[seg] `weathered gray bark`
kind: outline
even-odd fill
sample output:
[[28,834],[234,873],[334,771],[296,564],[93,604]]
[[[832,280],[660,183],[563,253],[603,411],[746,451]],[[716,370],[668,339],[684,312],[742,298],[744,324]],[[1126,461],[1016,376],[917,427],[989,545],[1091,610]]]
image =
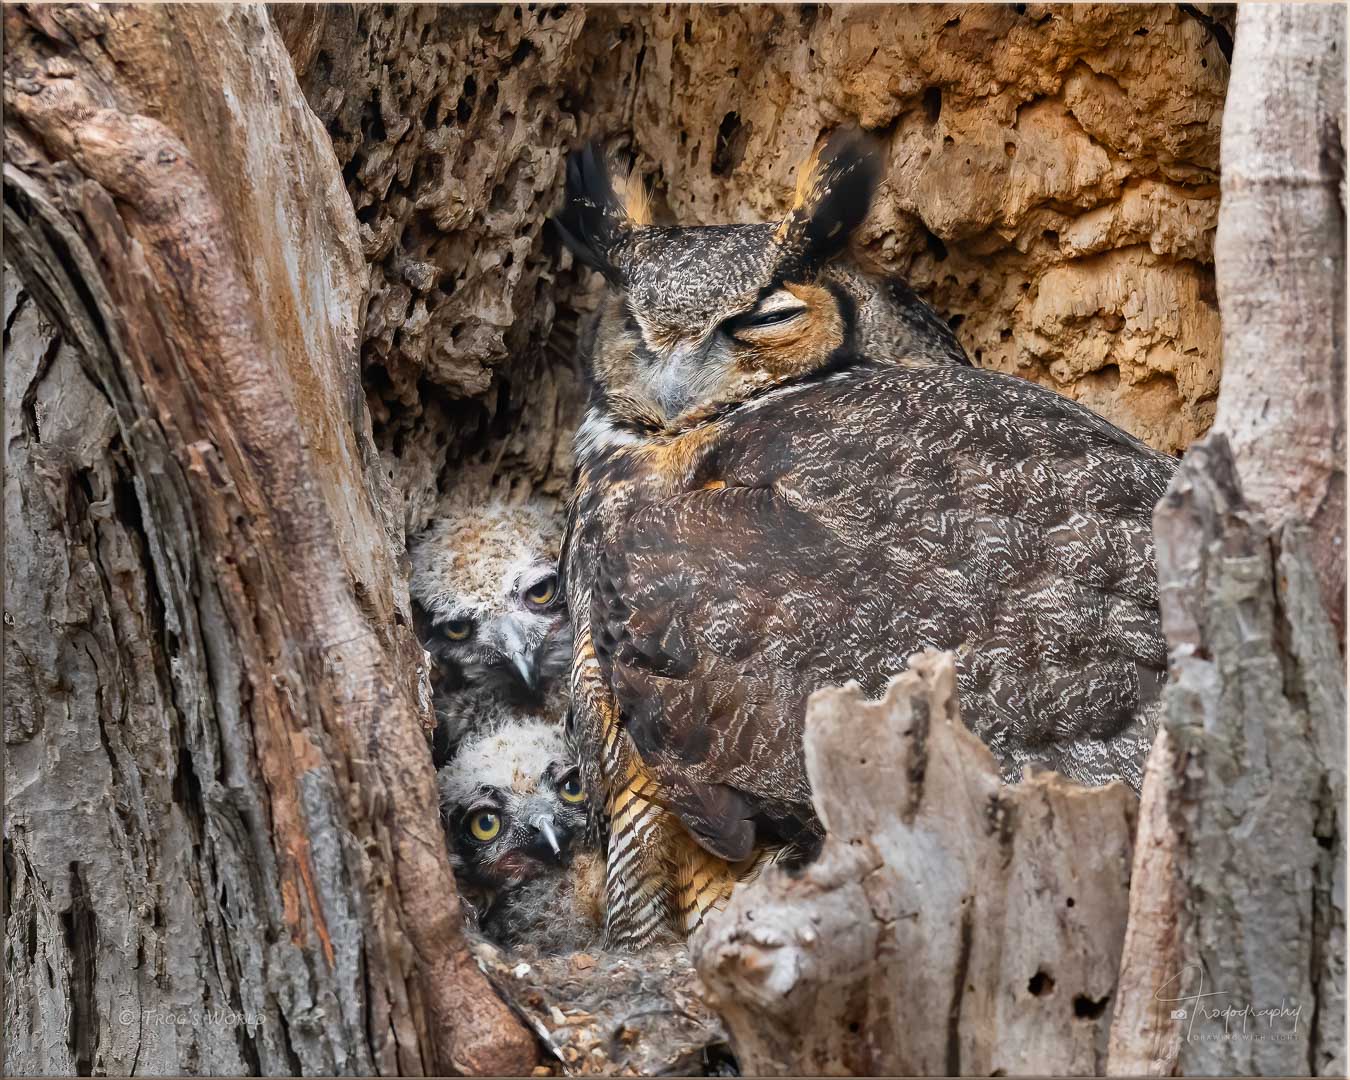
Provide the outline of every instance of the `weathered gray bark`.
[[1172,1014],[1177,1005],[1161,998],[1174,996],[1159,989],[1170,984],[1182,967],[1179,917],[1183,901],[1183,885],[1178,868],[1177,837],[1167,823],[1169,786],[1176,772],[1175,758],[1166,727],[1162,727],[1154,743],[1143,784],[1132,877],[1129,914],[1121,959],[1118,1001],[1112,1021],[1107,1073],[1118,1076],[1169,1076],[1175,1069],[1181,1028]]
[[11,1072],[62,1073],[522,1071],[534,1061],[534,1043],[492,992],[464,946],[424,739],[425,675],[398,578],[401,535],[385,505],[359,381],[357,348],[367,279],[353,212],[327,139],[300,95],[279,39],[260,8],[5,8],[5,261],[8,456],[6,480],[6,1051]]
[[1215,247],[1217,287],[1223,316],[1224,377],[1215,426],[1230,438],[1244,492],[1274,527],[1296,520],[1309,525],[1309,550],[1325,601],[1344,650],[1346,562],[1345,317],[1346,234],[1345,189],[1346,12],[1340,4],[1256,4],[1240,6],[1232,75],[1223,120],[1220,209]]
[[[1171,650],[1166,726],[1148,766],[1122,979],[1125,1002],[1112,1032],[1112,1074],[1341,1075],[1345,1068],[1345,691],[1339,654],[1323,607],[1301,526],[1270,526],[1244,501],[1227,442],[1216,434],[1191,449],[1155,517],[1163,619]],[[1239,1015],[1248,1005],[1252,1010],[1285,1009],[1284,1014]],[[1186,1009],[1185,1021],[1171,1018],[1172,1009]]]
[[867,702],[855,688],[818,690],[808,705],[806,755],[815,806],[828,831],[821,857],[797,877],[776,870],[737,891],[726,911],[709,920],[691,942],[696,965],[725,1021],[742,1070],[755,1075],[1097,1074],[1103,1071],[1127,907],[1136,800],[1123,784],[1084,790],[1048,773],[1003,788],[993,756],[959,720],[951,654],[929,653],[916,657],[880,702]]

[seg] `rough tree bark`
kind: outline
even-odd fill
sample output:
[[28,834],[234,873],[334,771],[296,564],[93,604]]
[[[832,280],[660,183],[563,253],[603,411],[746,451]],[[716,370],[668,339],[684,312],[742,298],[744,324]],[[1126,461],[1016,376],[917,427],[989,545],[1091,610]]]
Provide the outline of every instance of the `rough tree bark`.
[[1310,525],[1309,547],[1326,604],[1344,651],[1346,562],[1345,321],[1346,226],[1345,199],[1346,16],[1342,5],[1244,5],[1239,12],[1232,79],[1223,120],[1221,202],[1215,245],[1226,373],[1215,426],[1229,437],[1245,493],[1275,528],[1290,520]]
[[281,42],[261,8],[6,8],[4,199],[7,349],[6,740],[6,1042],[11,1070],[36,1073],[528,1071],[534,1043],[491,991],[464,946],[425,747],[426,681],[395,565],[402,532],[388,514],[359,385],[358,348],[366,281],[353,212],[325,134],[300,96]]
[[[1119,1075],[1344,1075],[1345,1063],[1345,690],[1340,659],[1321,599],[1304,528],[1294,522],[1271,528],[1244,500],[1226,439],[1215,434],[1191,449],[1155,517],[1163,617],[1171,654],[1166,720],[1146,773],[1130,920],[1122,963],[1123,1002],[1112,1032],[1111,1073]],[[1279,1014],[1243,1014],[1251,1010],[1284,1009]]]
[[[905,276],[950,319],[977,362],[1051,384],[1162,448],[1177,452],[1208,430],[1220,384],[1220,339],[1212,251],[1219,201],[1219,132],[1234,17],[1220,5],[549,7],[6,8],[5,94],[6,350],[6,1043],[12,1072],[527,1070],[534,1044],[494,997],[463,948],[417,725],[426,720],[426,685],[401,583],[403,544],[476,462],[514,483],[561,498],[569,478],[568,438],[580,396],[574,338],[594,293],[545,236],[567,149],[595,134],[626,144],[664,212],[690,222],[769,218],[790,200],[796,163],[823,129],[854,120],[886,138],[889,178],[864,239],[875,262]],[[919,908],[915,879],[894,882],[937,935],[930,943],[883,904],[887,843],[843,850],[794,887],[808,904],[854,894],[871,917],[851,932],[859,970],[821,969],[835,985],[884,990],[905,957],[863,949],[873,938],[932,956],[928,999],[894,988],[861,1016],[867,1040],[821,1035],[799,1051],[812,1067],[1100,1070],[1134,955],[1128,943],[1117,987],[1132,812],[1117,793],[1080,793],[1044,776],[997,796],[933,671],[889,703],[910,732],[888,751],[939,772],[965,760],[971,789],[904,776],[916,803],[891,833],[957,853],[939,883],[956,908]],[[753,957],[812,956],[809,927],[775,950],[740,924],[715,973],[731,1028],[762,1020],[743,1053],[769,1070],[784,1064],[782,1018],[763,1014],[779,992],[790,1016],[811,995],[809,966],[790,990],[776,961],[760,983]],[[1318,885],[1309,984],[1325,986],[1342,917],[1323,885],[1339,868],[1304,845],[1297,856]],[[1086,887],[1047,845],[1081,843],[1075,814],[1097,822],[1102,878]],[[1188,859],[1176,836],[1146,827],[1133,872],[1177,885],[1174,863],[1144,863],[1146,845]],[[1139,940],[1212,943],[1214,920],[1189,930],[1160,914]],[[960,915],[960,899],[995,920],[1025,901],[1003,948]],[[988,981],[961,986],[938,958],[941,935]],[[1142,819],[1167,822],[1176,784],[1157,774]],[[211,1007],[237,1011],[252,1023],[173,1023]],[[1312,1064],[1341,1061],[1322,1025]],[[1336,479],[1329,471],[1309,489],[1326,512]],[[1032,1055],[1014,1060],[976,1021]],[[982,792],[1012,816],[983,819]],[[937,799],[953,801],[953,822],[933,819]]]

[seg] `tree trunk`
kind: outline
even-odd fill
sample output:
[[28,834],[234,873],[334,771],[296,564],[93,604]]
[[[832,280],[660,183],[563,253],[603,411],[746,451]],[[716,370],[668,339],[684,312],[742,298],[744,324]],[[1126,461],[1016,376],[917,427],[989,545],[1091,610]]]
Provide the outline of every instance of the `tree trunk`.
[[1224,113],[1222,148],[1222,200],[1216,244],[1218,293],[1223,312],[1225,377],[1215,426],[1229,436],[1245,494],[1276,528],[1290,520],[1310,525],[1309,548],[1326,605],[1344,652],[1346,563],[1345,320],[1346,229],[1345,180],[1346,19],[1343,5],[1248,5],[1240,8],[1232,80]]
[[389,516],[359,385],[358,348],[366,279],[353,212],[327,141],[299,94],[279,39],[260,8],[6,8],[5,255],[19,274],[6,292],[9,436],[7,567],[7,1036],[11,1069],[37,1073],[522,1071],[534,1061],[533,1041],[492,993],[465,948],[425,744],[426,678],[396,561],[402,536]]
[[[1164,621],[1172,652],[1167,721],[1148,765],[1122,974],[1123,1009],[1112,1028],[1112,1074],[1303,1073],[1338,1076],[1345,1071],[1345,694],[1342,661],[1345,628],[1344,205],[1344,9],[1274,5],[1242,8],[1222,140],[1223,196],[1215,254],[1226,352],[1216,428],[1224,433],[1193,447],[1155,518]],[[1214,1022],[1213,1009],[1249,1007],[1285,1013]],[[1215,1038],[1234,1023],[1244,1038]]]
[[1344,1075],[1345,1066],[1345,691],[1339,654],[1322,604],[1302,526],[1270,527],[1244,502],[1227,442],[1217,434],[1192,448],[1156,514],[1160,591],[1172,662],[1165,724],[1148,763],[1121,980],[1123,1005],[1113,1026],[1110,1071],[1116,1075]]

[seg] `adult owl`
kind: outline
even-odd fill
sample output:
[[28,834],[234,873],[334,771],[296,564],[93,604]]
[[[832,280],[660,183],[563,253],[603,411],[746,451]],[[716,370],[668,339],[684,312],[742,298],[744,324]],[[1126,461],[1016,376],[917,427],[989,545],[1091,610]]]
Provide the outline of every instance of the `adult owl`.
[[449,764],[437,772],[450,859],[463,897],[473,908],[478,929],[494,943],[515,948],[530,947],[545,953],[578,951],[598,943],[602,927],[603,865],[588,828],[587,799],[576,756],[559,724],[520,715],[468,736]]
[[572,650],[572,630],[559,584],[557,560],[562,526],[557,509],[544,499],[517,501],[459,493],[439,504],[433,523],[410,546],[410,590],[418,632],[435,665],[434,685],[437,720],[434,754],[438,767],[448,761],[458,743],[473,731],[491,728],[526,711],[561,723],[566,708],[567,680]]
[[873,696],[925,646],[955,652],[963,718],[996,754],[1009,781],[1035,763],[1091,785],[1121,778],[1138,788],[1166,673],[1151,536],[1151,512],[1173,473],[1173,462],[1079,405],[1030,382],[964,365],[909,327],[883,329],[893,295],[859,288],[846,243],[867,212],[880,169],[871,143],[837,134],[805,168],[791,212],[777,224],[655,228],[632,197],[620,197],[594,149],[573,157],[559,230],[580,258],[603,273],[610,285],[591,362],[592,394],[577,438],[578,478],[562,557],[575,632],[573,710],[608,826],[608,931],[611,942],[632,946],[693,928],[739,877],[775,850],[809,857],[819,838],[801,749],[805,702],[813,689],[854,679]]

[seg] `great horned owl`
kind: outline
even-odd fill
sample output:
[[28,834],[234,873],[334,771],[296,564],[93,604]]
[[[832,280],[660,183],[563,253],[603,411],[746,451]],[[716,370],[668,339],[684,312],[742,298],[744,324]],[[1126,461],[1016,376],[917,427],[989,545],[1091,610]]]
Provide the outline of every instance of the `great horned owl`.
[[640,945],[668,925],[687,931],[772,849],[795,844],[808,851],[820,828],[813,811],[801,746],[806,698],[819,686],[855,680],[876,697],[913,654],[931,646],[956,653],[962,716],[999,757],[1007,780],[1034,763],[1091,785],[1122,778],[1137,789],[1154,729],[1167,662],[1158,609],[1150,515],[1176,464],[1076,403],[1021,379],[957,364],[905,363],[903,335],[883,339],[868,329],[834,262],[865,215],[879,174],[869,146],[839,135],[809,165],[789,216],[769,225],[655,229],[627,210],[593,152],[571,164],[562,231],[578,254],[610,281],[606,321],[591,358],[592,394],[577,440],[578,474],[562,562],[576,634],[572,703],[592,788],[603,798],[608,831],[607,934],[615,944]]
[[530,946],[546,953],[581,950],[597,943],[602,926],[603,864],[589,837],[587,798],[574,750],[570,750],[561,725],[524,716],[467,737],[448,766],[439,769],[438,778],[450,856],[463,896],[475,907],[478,928],[492,941],[510,947]]
[[565,711],[566,675],[571,663],[572,632],[556,570],[561,524],[557,509],[542,499],[513,504],[503,498],[484,499],[457,494],[440,505],[435,522],[412,543],[410,588],[419,635],[436,663],[436,763],[443,764],[464,737],[475,729],[490,727],[525,710],[558,721]]
[[[636,175],[625,181],[622,199],[615,196],[600,149],[593,144],[570,158],[567,190],[578,194],[554,223],[564,241],[584,264],[598,270],[616,287],[601,305],[591,328],[595,369],[630,358],[629,339],[636,333],[670,346],[671,361],[649,387],[677,412],[679,404],[668,397],[676,388],[695,396],[706,389],[702,366],[679,359],[692,354],[673,346],[692,343],[692,329],[740,330],[746,342],[773,335],[775,327],[787,323],[805,302],[784,290],[762,295],[788,246],[821,239],[833,248],[829,262],[816,267],[814,285],[830,289],[849,305],[851,327],[859,348],[869,355],[907,365],[946,364],[972,366],[949,324],[901,279],[867,272],[843,252],[851,228],[827,238],[787,235],[792,219],[777,223],[681,228],[654,228],[648,201]],[[877,146],[870,139],[854,138],[857,154],[851,169],[832,173],[836,199],[863,219],[867,195],[877,176]],[[797,198],[804,201],[823,173],[815,156],[801,168]],[[628,276],[620,283],[613,256],[622,258]],[[715,346],[715,337],[697,340]]]

